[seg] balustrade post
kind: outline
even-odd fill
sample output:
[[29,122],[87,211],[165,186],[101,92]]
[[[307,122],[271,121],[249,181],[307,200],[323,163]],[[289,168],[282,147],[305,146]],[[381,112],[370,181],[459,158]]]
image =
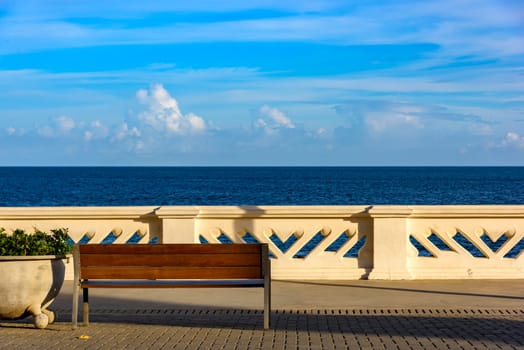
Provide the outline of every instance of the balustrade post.
[[407,267],[409,248],[408,217],[412,211],[409,207],[403,206],[375,206],[368,211],[373,220],[373,233],[372,237],[373,255],[373,267],[367,279],[383,279],[387,280],[404,279],[413,279]]
[[160,236],[160,243],[198,243],[198,233],[195,228],[195,219],[199,212],[198,208],[193,206],[165,206],[156,211],[157,217],[162,221],[162,232]]

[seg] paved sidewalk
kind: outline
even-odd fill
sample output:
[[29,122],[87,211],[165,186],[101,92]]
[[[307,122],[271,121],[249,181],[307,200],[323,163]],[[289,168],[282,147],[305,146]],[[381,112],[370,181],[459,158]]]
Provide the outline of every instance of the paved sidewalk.
[[524,280],[508,281],[337,281],[297,282],[273,281],[273,295],[272,330],[262,331],[262,291],[258,289],[96,289],[90,290],[91,325],[72,331],[70,327],[71,305],[71,283],[67,281],[51,309],[58,311],[58,321],[44,330],[33,329],[30,319],[18,321],[0,321],[0,349],[277,349],[524,349]]

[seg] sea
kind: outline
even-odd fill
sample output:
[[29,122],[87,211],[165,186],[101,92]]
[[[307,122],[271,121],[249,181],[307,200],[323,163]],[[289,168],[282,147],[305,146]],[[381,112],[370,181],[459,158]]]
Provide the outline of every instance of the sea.
[[0,207],[65,206],[119,206],[206,205],[384,205],[524,204],[524,167],[145,167],[0,167]]

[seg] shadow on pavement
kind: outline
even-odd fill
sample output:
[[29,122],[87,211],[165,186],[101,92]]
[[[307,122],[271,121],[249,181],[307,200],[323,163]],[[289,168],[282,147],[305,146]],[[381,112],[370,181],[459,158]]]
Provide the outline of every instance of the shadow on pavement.
[[[423,338],[460,339],[470,341],[486,341],[498,344],[508,344],[512,346],[522,346],[524,342],[524,310],[497,310],[425,309],[353,310],[273,310],[271,317],[271,332],[297,333],[303,335],[312,333],[353,335],[357,337],[367,337],[371,336],[388,337],[394,336]],[[233,308],[218,308],[212,305],[200,305],[193,308],[178,308],[176,303],[163,303],[157,302],[141,303],[139,308],[132,307],[136,301],[98,296],[91,301],[90,326],[85,329],[81,324],[81,309],[79,314],[80,330],[85,330],[111,324],[125,324],[138,332],[144,326],[169,326],[182,328],[209,329],[223,329],[257,331],[263,332],[262,328],[263,316],[260,310],[244,310]],[[56,308],[58,323],[61,330],[67,330],[71,317],[71,308]],[[19,328],[31,329],[31,318],[20,321],[0,323],[0,328],[8,329]],[[97,303],[105,305],[115,305],[115,307],[96,307]],[[47,331],[57,331],[50,327]],[[120,308],[127,303],[129,307]]]

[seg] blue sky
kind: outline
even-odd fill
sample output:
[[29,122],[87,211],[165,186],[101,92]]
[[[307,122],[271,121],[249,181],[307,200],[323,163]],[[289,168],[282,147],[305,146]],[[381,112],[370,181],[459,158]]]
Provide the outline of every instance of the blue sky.
[[234,1],[84,1],[0,0],[0,165],[454,165],[524,165],[524,3],[520,1],[445,0],[435,1]]

